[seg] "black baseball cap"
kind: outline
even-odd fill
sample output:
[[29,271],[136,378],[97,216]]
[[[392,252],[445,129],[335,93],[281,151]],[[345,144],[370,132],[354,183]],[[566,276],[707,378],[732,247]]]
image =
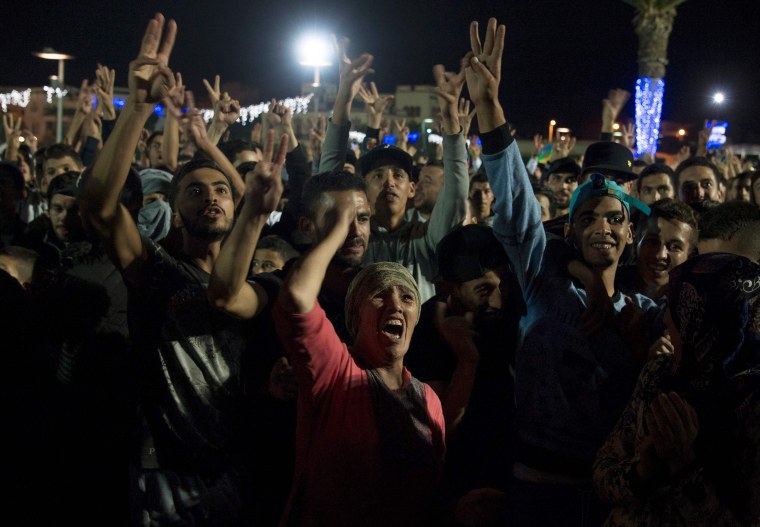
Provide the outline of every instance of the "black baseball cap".
[[584,156],[582,170],[582,174],[584,175],[598,171],[604,175],[613,175],[625,181],[631,181],[637,179],[637,174],[632,171],[634,161],[632,152],[626,147],[621,144],[610,141],[602,141],[594,143],[587,147]]
[[411,180],[413,172],[413,158],[405,151],[392,145],[383,144],[369,151],[359,158],[357,167],[361,175],[365,175],[375,168],[387,165],[397,166],[405,170]]

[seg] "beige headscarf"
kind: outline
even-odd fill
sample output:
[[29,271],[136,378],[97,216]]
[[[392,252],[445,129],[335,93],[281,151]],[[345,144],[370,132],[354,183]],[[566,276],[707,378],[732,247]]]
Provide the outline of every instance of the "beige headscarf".
[[418,287],[411,273],[402,265],[395,262],[380,262],[366,266],[355,276],[350,285],[346,296],[345,309],[345,324],[352,339],[356,337],[360,322],[359,315],[362,304],[386,289],[393,286],[401,286],[413,292],[417,305],[417,320],[419,320],[421,305]]

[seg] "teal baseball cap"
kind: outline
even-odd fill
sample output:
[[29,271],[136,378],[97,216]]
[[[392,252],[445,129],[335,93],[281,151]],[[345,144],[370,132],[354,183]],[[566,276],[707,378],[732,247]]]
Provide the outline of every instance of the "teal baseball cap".
[[592,173],[588,181],[577,188],[572,195],[569,207],[569,214],[568,221],[572,221],[574,212],[584,203],[593,197],[600,196],[607,196],[617,199],[622,202],[628,214],[630,220],[630,205],[632,205],[648,216],[651,211],[650,207],[627,193],[622,187],[612,180],[606,179],[604,175],[597,173]]

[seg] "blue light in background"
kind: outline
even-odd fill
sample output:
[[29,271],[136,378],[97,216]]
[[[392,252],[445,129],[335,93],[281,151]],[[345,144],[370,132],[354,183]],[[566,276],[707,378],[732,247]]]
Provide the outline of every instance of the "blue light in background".
[[648,153],[654,156],[657,150],[658,143],[664,91],[664,80],[643,77],[636,80],[635,110],[636,128],[636,147],[637,157]]
[[126,101],[122,98],[113,98],[113,103],[116,108],[121,109],[125,106]]
[[157,104],[154,110],[154,113],[158,115],[159,117],[163,118],[165,115],[165,110],[162,104]]
[[417,132],[412,132],[408,134],[407,139],[409,143],[416,143],[419,138],[420,134]]
[[395,145],[396,141],[396,137],[393,135],[385,135],[383,139],[383,144]]

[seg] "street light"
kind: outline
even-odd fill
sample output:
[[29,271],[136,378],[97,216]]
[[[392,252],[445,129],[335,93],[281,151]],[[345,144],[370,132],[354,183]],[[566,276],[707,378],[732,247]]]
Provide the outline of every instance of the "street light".
[[[52,48],[46,47],[40,52],[34,52],[33,55],[43,59],[58,61],[58,74],[56,80],[56,88],[63,90],[65,85],[64,76],[64,64],[65,60],[72,60],[74,56],[54,51]],[[63,135],[62,129],[63,113],[63,96],[60,90],[57,94],[57,110],[56,133],[56,142],[61,144]]]
[[312,86],[316,88],[320,86],[319,68],[324,67],[331,66],[332,49],[330,41],[322,35],[312,33],[304,36],[298,43],[299,64],[306,66],[314,67],[314,81]]
[[722,104],[725,100],[725,95],[721,92],[716,92],[713,96],[713,102],[716,104]]
[[554,127],[557,123],[556,124],[556,120],[552,119],[551,121],[550,119],[549,127],[548,140],[551,144],[553,137],[553,131]]

